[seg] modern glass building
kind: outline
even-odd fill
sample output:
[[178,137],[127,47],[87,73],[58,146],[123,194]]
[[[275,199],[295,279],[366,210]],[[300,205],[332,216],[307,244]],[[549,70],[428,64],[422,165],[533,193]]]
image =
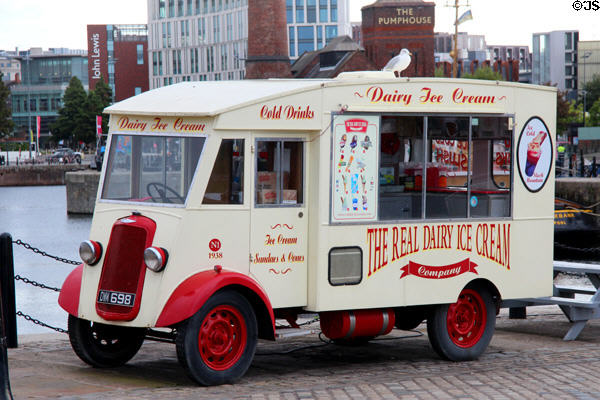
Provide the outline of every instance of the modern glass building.
[[[268,21],[248,21],[248,0],[148,0],[148,18],[149,76],[151,89],[183,81],[200,80],[231,80],[244,79],[248,32],[253,23],[263,24]],[[348,5],[350,0],[286,0],[287,19],[290,48],[290,57],[292,61],[304,52],[322,48],[334,37],[351,33]]]
[[554,31],[545,33],[533,33],[533,40],[532,63],[532,83],[537,84],[543,84],[548,83],[555,84],[561,90],[567,90],[569,99],[576,99],[577,87],[577,50],[579,38],[578,31]]
[[55,121],[62,103],[62,98],[71,78],[75,76],[80,79],[86,91],[88,90],[88,64],[87,54],[78,50],[76,55],[63,52],[56,54],[51,51],[28,51],[20,56],[21,70],[21,83],[11,86],[12,119],[15,124],[15,132],[28,132],[31,128],[35,134],[36,126],[36,116],[41,116],[41,125],[40,136],[48,136],[51,124]]

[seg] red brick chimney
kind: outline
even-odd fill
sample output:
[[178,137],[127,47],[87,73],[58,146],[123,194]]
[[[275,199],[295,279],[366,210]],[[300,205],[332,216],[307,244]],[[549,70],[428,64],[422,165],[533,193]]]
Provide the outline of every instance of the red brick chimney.
[[248,0],[248,55],[245,63],[246,69],[246,79],[287,78],[291,78],[291,72],[287,39],[287,26],[285,0]]

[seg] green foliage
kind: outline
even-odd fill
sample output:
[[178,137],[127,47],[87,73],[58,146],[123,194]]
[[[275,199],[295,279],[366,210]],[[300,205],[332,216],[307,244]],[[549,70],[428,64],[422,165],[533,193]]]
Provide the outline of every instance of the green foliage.
[[[81,82],[77,77],[73,77],[70,82],[63,97],[63,106],[59,111],[59,115],[56,122],[52,127],[53,137],[55,141],[63,140],[68,141],[72,144],[83,142],[88,144],[95,143],[96,139],[96,116],[101,114],[104,108],[110,105],[112,101],[112,89],[101,79],[97,84],[95,90],[92,90],[86,95],[85,91]],[[103,116],[103,132],[107,132],[108,117]]]
[[80,80],[76,77],[72,77],[68,86],[63,96],[62,102],[63,106],[59,111],[59,115],[55,123],[50,127],[53,134],[53,139],[57,141],[64,140],[74,144],[86,136],[85,125],[86,114],[85,112],[87,95]]
[[445,77],[444,71],[443,67],[436,67],[434,73],[434,77],[442,78]]
[[600,99],[597,99],[588,110],[589,117],[586,122],[586,126],[600,126]]
[[7,136],[13,131],[14,124],[11,118],[11,111],[8,105],[8,98],[10,94],[9,88],[5,86],[2,80],[4,74],[0,72],[0,137]]
[[504,79],[500,73],[493,70],[490,66],[485,66],[475,70],[474,74],[467,73],[462,75],[461,78],[470,79],[493,80],[499,81],[503,81]]
[[[586,91],[586,105],[588,110],[590,110],[590,106],[596,102],[600,97],[600,75],[596,74],[591,81],[586,82],[584,88]],[[580,100],[583,101],[583,99]]]

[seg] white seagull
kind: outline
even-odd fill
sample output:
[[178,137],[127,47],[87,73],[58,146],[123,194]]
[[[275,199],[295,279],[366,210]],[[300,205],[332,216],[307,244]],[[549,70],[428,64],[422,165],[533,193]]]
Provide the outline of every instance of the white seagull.
[[394,57],[383,67],[383,71],[392,71],[397,75],[395,76],[400,76],[400,73],[404,70],[410,65],[411,61],[411,53],[405,48],[403,48],[398,55]]

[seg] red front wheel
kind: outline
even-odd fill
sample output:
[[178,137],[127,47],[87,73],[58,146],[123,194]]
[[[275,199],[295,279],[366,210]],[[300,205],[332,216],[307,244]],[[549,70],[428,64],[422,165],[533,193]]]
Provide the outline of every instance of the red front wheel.
[[257,343],[257,323],[254,310],[245,298],[237,292],[225,291],[213,295],[197,313],[177,328],[177,334],[176,345],[178,358],[190,377],[200,384],[208,386],[234,382],[245,374],[251,363],[254,355]]
[[495,327],[495,307],[493,299],[488,290],[480,288],[465,288],[460,294],[456,303],[436,306],[429,317],[427,323],[428,334],[432,347],[442,358],[454,361],[463,361],[476,359],[485,351],[492,337]]

